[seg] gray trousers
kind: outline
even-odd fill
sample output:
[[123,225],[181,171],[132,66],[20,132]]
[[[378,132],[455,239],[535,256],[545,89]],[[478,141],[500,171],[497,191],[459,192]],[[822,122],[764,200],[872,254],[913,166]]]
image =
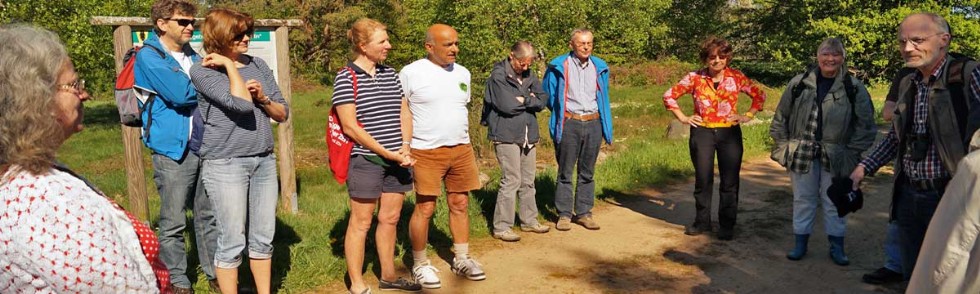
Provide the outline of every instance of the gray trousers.
[[510,230],[514,223],[516,201],[519,199],[521,223],[525,226],[532,226],[538,223],[537,219],[538,213],[535,197],[535,170],[536,148],[525,149],[516,144],[504,143],[493,144],[501,170],[500,188],[498,192],[493,221],[493,232],[501,232]]

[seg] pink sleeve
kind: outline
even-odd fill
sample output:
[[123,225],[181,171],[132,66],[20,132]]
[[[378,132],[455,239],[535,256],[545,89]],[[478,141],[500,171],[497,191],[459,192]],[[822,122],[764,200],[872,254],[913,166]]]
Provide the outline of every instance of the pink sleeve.
[[663,95],[663,99],[665,107],[669,110],[680,109],[676,99],[686,94],[691,93],[694,88],[691,76],[692,77],[695,73],[689,73],[682,78],[677,84],[667,90]]

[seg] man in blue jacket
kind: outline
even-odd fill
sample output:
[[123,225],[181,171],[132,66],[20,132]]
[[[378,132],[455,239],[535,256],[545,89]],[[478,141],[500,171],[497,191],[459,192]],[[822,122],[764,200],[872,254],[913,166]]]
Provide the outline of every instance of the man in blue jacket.
[[200,181],[200,170],[201,162],[198,155],[204,127],[198,107],[197,93],[188,75],[191,65],[201,59],[189,44],[194,30],[196,7],[185,0],[158,0],[151,7],[151,16],[155,24],[153,32],[143,43],[144,48],[137,53],[134,69],[135,86],[142,97],[142,139],[144,143],[153,153],[154,178],[161,200],[158,227],[161,260],[168,268],[174,293],[193,293],[188,274],[196,276],[196,271],[187,269],[187,259],[184,235],[187,203],[193,200],[194,228],[200,265],[211,282],[212,289],[217,289],[214,279],[213,259],[218,233],[212,207]]
[[[572,32],[569,45],[572,52],[557,57],[549,63],[542,83],[544,89],[549,95],[547,106],[551,110],[550,127],[550,134],[554,142],[558,164],[558,175],[555,202],[559,215],[556,229],[566,231],[570,229],[572,221],[590,230],[598,230],[601,226],[592,218],[591,210],[594,204],[594,168],[602,141],[612,145],[612,118],[608,92],[609,88],[609,69],[605,61],[592,55],[593,45],[593,33],[587,29],[577,29]],[[578,172],[576,190],[573,197],[572,186],[572,177],[577,165]]]

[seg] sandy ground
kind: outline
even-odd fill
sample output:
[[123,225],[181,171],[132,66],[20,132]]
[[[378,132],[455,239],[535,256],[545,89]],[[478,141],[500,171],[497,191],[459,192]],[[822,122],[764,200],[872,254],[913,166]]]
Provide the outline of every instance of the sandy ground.
[[[423,291],[427,293],[900,293],[899,285],[884,287],[861,283],[861,276],[881,266],[884,260],[882,248],[887,222],[892,178],[887,170],[868,180],[863,188],[866,197],[863,209],[848,216],[848,233],[844,244],[851,261],[849,266],[837,266],[828,258],[828,245],[819,216],[810,243],[810,252],[800,261],[788,261],[784,255],[792,246],[792,196],[788,176],[784,169],[766,158],[743,163],[736,237],[734,241],[718,241],[713,235],[687,236],[683,234],[684,226],[694,221],[693,182],[629,192],[614,193],[594,210],[595,217],[602,227],[599,231],[590,231],[576,225],[568,232],[555,231],[539,235],[519,232],[523,238],[520,242],[508,243],[493,239],[478,240],[471,245],[471,252],[485,267],[488,277],[485,281],[469,281],[453,275],[449,269],[450,256],[431,256],[442,280],[443,288]],[[344,293],[345,285],[339,282],[314,291],[322,293]],[[379,293],[375,276],[367,272],[366,277],[375,292]]]

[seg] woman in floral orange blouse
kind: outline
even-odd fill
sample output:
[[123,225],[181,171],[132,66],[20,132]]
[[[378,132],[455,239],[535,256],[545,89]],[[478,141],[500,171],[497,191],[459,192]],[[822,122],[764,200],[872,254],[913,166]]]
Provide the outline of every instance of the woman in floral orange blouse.
[[[753,119],[756,112],[762,109],[766,95],[757,87],[740,71],[728,67],[732,54],[732,47],[725,39],[710,36],[701,46],[699,57],[706,67],[688,74],[676,85],[667,90],[663,96],[665,106],[680,122],[691,125],[689,144],[690,155],[695,168],[695,184],[694,195],[696,202],[696,215],[694,223],[685,229],[685,234],[694,236],[711,231],[711,204],[714,173],[714,159],[717,152],[720,180],[719,222],[720,228],[716,238],[723,240],[733,240],[736,217],[740,170],[743,152],[742,133],[739,125]],[[677,98],[686,94],[692,94],[694,101],[694,113],[690,116],[685,115],[677,103]],[[739,92],[744,92],[752,98],[752,106],[746,114],[739,114],[736,109]]]

